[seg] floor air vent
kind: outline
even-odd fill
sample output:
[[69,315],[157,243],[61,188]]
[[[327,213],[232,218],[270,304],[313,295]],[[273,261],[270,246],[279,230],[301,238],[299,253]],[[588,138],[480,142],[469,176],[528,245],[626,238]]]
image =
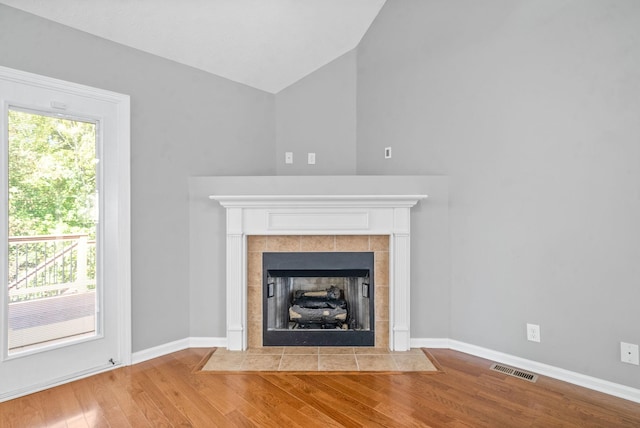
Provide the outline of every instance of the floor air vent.
[[534,374],[521,370],[495,363],[490,367],[491,370],[503,373],[508,375],[526,380],[530,382],[536,382],[538,376]]

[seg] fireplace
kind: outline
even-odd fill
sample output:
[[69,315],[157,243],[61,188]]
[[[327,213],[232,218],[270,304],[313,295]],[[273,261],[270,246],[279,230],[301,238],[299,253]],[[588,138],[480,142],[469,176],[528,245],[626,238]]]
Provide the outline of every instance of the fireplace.
[[374,252],[290,252],[271,253],[265,252],[263,256],[263,288],[262,292],[263,346],[375,346],[375,309]]
[[[249,256],[254,252],[248,251],[248,236],[318,236],[333,235],[337,237],[366,235],[387,236],[389,244],[387,263],[389,278],[387,290],[388,302],[388,321],[386,327],[388,348],[394,351],[404,351],[410,349],[410,208],[427,195],[387,194],[344,194],[332,195],[312,194],[308,195],[294,194],[279,195],[264,194],[258,195],[237,194],[233,195],[210,195],[211,199],[217,200],[226,210],[226,292],[227,346],[228,350],[245,350],[250,342],[248,334],[252,311],[247,308],[255,292],[248,282],[252,277],[247,272],[247,266],[253,264]],[[357,179],[364,182],[371,181],[365,177]],[[374,346],[386,346],[376,342]],[[376,186],[367,186],[368,191]]]

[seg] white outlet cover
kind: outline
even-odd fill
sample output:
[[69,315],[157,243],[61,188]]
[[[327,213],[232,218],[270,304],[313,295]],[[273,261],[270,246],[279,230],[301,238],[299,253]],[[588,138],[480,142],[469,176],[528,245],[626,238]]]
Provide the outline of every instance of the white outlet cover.
[[637,344],[633,344],[621,342],[621,361],[629,364],[640,365],[640,358],[639,347]]
[[540,327],[539,325],[531,324],[527,323],[526,328],[527,326],[527,340],[535,342],[540,342]]

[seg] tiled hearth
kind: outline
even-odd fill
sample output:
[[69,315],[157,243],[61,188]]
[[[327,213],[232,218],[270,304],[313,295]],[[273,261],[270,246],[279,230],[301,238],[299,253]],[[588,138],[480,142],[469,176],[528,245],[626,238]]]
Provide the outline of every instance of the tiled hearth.
[[376,287],[375,294],[375,343],[377,347],[386,349],[389,345],[389,235],[324,235],[320,236],[306,235],[274,235],[264,236],[252,235],[247,237],[247,314],[248,344],[249,348],[262,348],[262,252],[354,252],[369,251],[374,252],[374,275]]
[[324,371],[347,371],[351,372],[364,371],[398,371],[402,372],[425,371],[436,371],[437,369],[421,349],[412,349],[408,351],[393,352],[382,348],[336,347],[265,347],[263,348],[250,348],[246,351],[229,351],[225,349],[217,349],[201,370],[206,371],[303,371],[307,372]]

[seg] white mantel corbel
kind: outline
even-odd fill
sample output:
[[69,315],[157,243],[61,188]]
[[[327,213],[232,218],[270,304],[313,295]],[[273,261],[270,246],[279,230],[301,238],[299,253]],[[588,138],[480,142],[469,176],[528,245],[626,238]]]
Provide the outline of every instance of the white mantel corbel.
[[391,350],[404,351],[410,348],[410,208],[428,196],[424,195],[210,195],[211,199],[218,201],[226,209],[227,221],[226,267],[227,293],[226,303],[227,323],[227,349],[232,350],[245,350],[247,346],[247,235],[390,235],[389,298],[389,345]]

